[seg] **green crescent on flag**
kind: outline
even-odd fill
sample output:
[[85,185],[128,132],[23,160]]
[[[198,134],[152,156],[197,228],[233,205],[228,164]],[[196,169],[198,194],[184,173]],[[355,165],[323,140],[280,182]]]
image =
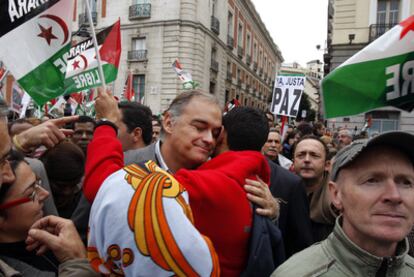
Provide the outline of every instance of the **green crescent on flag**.
[[355,115],[376,108],[386,106],[393,106],[408,111],[412,111],[414,107],[414,16],[410,16],[350,58],[325,77],[322,82],[322,92],[326,118],[330,118],[342,116]]
[[[102,85],[98,70],[98,63],[92,37],[77,44],[70,49],[67,64],[65,87],[65,94],[67,94],[84,90]],[[120,19],[114,24],[106,28],[100,32],[96,34],[100,57],[101,57],[103,73],[104,73],[105,83],[113,82],[117,76],[121,51],[120,28]]]
[[33,99],[37,104],[41,105],[54,98],[64,93],[64,78],[66,70],[66,56],[71,44],[71,18],[73,10],[73,0],[26,1],[14,0],[2,0],[0,3],[0,58],[16,79],[19,84]]

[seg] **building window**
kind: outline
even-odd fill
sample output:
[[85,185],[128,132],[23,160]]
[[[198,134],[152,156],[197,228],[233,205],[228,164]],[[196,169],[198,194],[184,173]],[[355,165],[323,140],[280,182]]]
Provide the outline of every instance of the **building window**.
[[262,60],[262,51],[260,51],[259,54],[258,62],[260,67],[262,67],[262,62],[261,64]]
[[247,55],[250,55],[251,49],[251,41],[250,34],[247,34],[247,39],[246,43]]
[[209,93],[214,95],[215,93],[215,87],[216,87],[214,82],[210,82],[210,84]]
[[134,38],[132,41],[132,50],[146,50],[146,38]]
[[146,40],[145,38],[133,38],[132,41],[132,50],[128,52],[128,60],[133,61],[143,61],[147,60]]
[[[89,2],[89,6],[91,10],[91,12],[96,12],[97,10],[97,5],[96,0],[86,0]],[[85,13],[87,12],[86,6],[86,2],[84,2],[83,5]]]
[[400,1],[398,0],[380,0],[378,1],[377,10],[377,24],[384,24],[394,25],[398,23],[399,21],[399,11]]
[[243,28],[242,24],[239,24],[238,31],[238,46],[241,47],[242,47],[243,32]]
[[256,63],[257,61],[257,45],[258,44],[254,43],[253,50],[253,58]]
[[372,123],[370,128],[369,129],[370,134],[377,132],[381,133],[389,131],[392,131],[399,130],[399,124],[400,112],[396,111],[374,111],[366,114],[366,118],[371,117],[372,119],[371,118]]
[[135,98],[137,102],[143,103],[145,94],[145,75],[134,75],[133,78],[133,85],[135,93]]
[[233,37],[233,14],[230,12],[228,12],[228,35],[232,37]]

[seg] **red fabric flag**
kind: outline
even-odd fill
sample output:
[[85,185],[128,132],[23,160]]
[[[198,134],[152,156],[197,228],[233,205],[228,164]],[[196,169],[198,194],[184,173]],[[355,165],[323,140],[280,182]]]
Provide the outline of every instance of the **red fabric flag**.
[[129,73],[129,74],[126,81],[124,89],[124,93],[123,94],[125,99],[129,101],[133,101],[134,95],[135,97],[135,92],[133,86],[133,78],[132,73]]

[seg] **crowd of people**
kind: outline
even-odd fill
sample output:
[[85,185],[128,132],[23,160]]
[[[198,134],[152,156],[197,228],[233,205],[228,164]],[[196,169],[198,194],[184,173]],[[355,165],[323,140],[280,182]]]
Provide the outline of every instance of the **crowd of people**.
[[0,276],[97,276],[101,275],[130,276],[414,276],[413,244],[414,206],[414,136],[408,133],[395,131],[368,138],[366,132],[355,134],[347,129],[327,130],[321,122],[303,122],[283,128],[275,120],[274,115],[251,107],[237,106],[223,114],[220,104],[214,96],[198,90],[181,92],[172,102],[161,118],[153,115],[150,108],[135,102],[118,103],[109,91],[100,90],[95,102],[96,118],[77,116],[54,118],[8,120],[6,103],[0,103]]

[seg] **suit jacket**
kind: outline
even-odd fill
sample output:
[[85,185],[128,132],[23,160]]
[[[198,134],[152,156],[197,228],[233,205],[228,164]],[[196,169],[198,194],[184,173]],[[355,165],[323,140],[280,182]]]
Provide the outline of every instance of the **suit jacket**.
[[280,208],[279,227],[282,233],[287,258],[296,253],[306,248],[312,244],[313,240],[308,200],[306,194],[305,187],[301,178],[269,160],[268,160],[271,172],[270,183],[270,190],[274,197],[281,198]]
[[137,163],[149,160],[151,160],[159,164],[156,157],[155,153],[155,149],[156,143],[153,143],[143,148],[131,150],[124,152],[124,162],[125,166],[129,165],[130,164]]

